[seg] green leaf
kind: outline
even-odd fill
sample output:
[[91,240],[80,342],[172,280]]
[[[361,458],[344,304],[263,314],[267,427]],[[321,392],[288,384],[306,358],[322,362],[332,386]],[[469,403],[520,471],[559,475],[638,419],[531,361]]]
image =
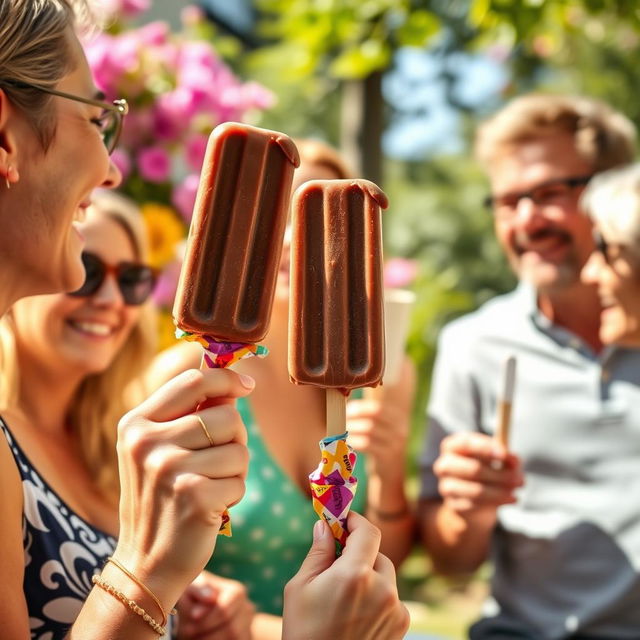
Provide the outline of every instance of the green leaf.
[[383,69],[389,66],[391,58],[391,50],[388,44],[375,39],[368,39],[359,45],[345,50],[334,59],[329,68],[330,73],[335,77],[346,79],[354,79],[366,77],[375,71]]
[[430,41],[432,37],[440,31],[441,25],[440,20],[431,12],[424,10],[417,10],[409,14],[408,18],[405,23],[398,28],[397,33],[397,37],[398,43],[402,46],[408,46],[423,47]]

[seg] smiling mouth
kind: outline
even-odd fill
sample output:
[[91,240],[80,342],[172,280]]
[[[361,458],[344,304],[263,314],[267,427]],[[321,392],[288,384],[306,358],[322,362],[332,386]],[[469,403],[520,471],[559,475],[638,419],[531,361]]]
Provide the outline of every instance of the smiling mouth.
[[98,322],[80,321],[69,320],[68,323],[74,329],[82,333],[96,337],[108,337],[114,333],[115,333],[115,328],[103,323]]
[[514,246],[518,254],[521,255],[528,252],[532,252],[544,255],[545,254],[567,246],[571,243],[571,236],[566,232],[558,230],[548,229],[544,229],[530,234],[518,234],[515,238]]

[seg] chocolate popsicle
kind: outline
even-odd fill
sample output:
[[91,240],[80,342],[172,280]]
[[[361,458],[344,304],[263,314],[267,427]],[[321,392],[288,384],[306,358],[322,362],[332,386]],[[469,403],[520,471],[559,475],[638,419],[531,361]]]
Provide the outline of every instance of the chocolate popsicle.
[[211,336],[220,342],[235,343],[257,343],[263,339],[268,329],[288,212],[293,173],[299,162],[298,152],[292,140],[284,134],[237,123],[224,123],[215,128],[209,138],[172,316],[177,326],[187,332]]
[[305,183],[293,195],[291,267],[291,293],[289,323],[289,375],[293,383],[340,389],[345,395],[352,388],[379,385],[384,371],[384,334],[381,209],[388,206],[387,196],[374,184],[366,180],[318,180]]
[[329,523],[339,553],[347,538],[347,516],[357,488],[357,480],[354,474],[357,454],[347,443],[346,422],[346,397],[352,388],[379,385],[384,371],[384,338],[381,209],[387,207],[387,198],[375,184],[365,180],[308,181],[299,187],[293,196],[289,332],[289,374],[292,382],[325,387],[327,437],[320,441],[321,460],[316,470],[309,475],[313,507],[319,517]]

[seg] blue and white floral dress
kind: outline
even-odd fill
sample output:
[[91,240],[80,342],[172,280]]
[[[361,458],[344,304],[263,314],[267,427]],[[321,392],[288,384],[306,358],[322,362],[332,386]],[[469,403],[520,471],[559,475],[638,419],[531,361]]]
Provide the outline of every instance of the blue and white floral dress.
[[7,439],[21,477],[24,500],[22,529],[25,562],[24,591],[29,613],[31,636],[32,640],[62,640],[75,620],[92,587],[92,576],[101,571],[104,564],[116,547],[116,539],[91,525],[72,510],[40,476],[11,434],[6,423],[0,417],[0,426]]

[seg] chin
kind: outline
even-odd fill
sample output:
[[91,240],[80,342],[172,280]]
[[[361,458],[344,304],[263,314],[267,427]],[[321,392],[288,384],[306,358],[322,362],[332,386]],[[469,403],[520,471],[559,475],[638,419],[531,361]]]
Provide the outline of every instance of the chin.
[[531,284],[537,291],[546,291],[551,292],[564,289],[579,282],[579,272],[567,265],[559,265],[552,263],[544,263],[540,262],[535,264],[520,264],[518,271],[518,275],[520,279]]

